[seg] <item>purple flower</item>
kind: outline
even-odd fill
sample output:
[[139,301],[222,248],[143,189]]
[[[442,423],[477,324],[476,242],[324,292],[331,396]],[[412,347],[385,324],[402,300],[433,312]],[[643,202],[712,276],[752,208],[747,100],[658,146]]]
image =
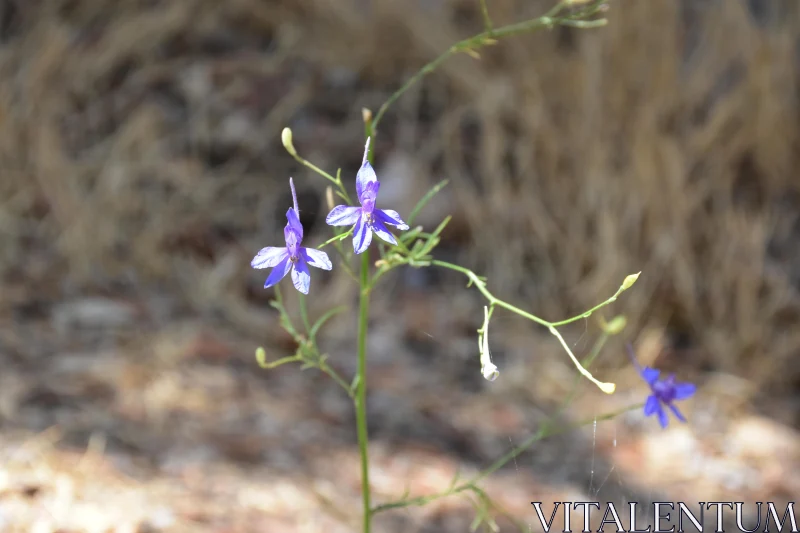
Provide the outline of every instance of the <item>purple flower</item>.
[[303,294],[308,294],[310,283],[310,273],[307,265],[326,270],[331,270],[332,265],[326,253],[319,250],[301,247],[303,236],[303,228],[299,220],[296,194],[292,179],[290,177],[290,186],[292,193],[294,207],[288,209],[286,214],[288,222],[284,229],[286,247],[266,247],[260,250],[251,262],[251,266],[257,269],[274,267],[265,283],[264,288],[272,286],[282,280],[291,269],[294,287]]
[[402,220],[396,211],[376,209],[375,206],[380,186],[375,173],[367,158],[370,140],[367,139],[362,165],[356,176],[356,188],[357,196],[361,206],[357,207],[340,205],[333,208],[326,218],[326,223],[333,226],[345,226],[354,225],[354,231],[353,244],[355,253],[360,254],[366,250],[371,243],[373,232],[384,241],[393,245],[397,244],[395,238],[388,230],[386,225],[394,226],[401,230],[406,230],[410,227]]
[[663,379],[659,379],[660,371],[647,367],[641,367],[636,360],[631,347],[628,345],[628,351],[633,362],[643,379],[649,384],[652,394],[647,398],[644,408],[644,415],[649,416],[657,413],[661,427],[666,428],[668,424],[668,417],[664,407],[668,407],[679,421],[686,422],[685,418],[673,403],[674,401],[687,399],[696,392],[696,386],[691,383],[676,382],[674,373]]

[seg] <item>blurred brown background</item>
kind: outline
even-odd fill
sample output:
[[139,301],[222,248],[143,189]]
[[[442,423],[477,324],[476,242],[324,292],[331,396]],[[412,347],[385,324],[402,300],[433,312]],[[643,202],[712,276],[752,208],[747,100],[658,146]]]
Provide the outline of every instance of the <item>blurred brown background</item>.
[[[249,260],[263,246],[281,244],[291,175],[298,186],[308,246],[326,239],[324,181],[288,157],[279,140],[282,127],[290,126],[300,155],[333,173],[339,166],[350,190],[363,151],[362,107],[376,110],[407,77],[460,39],[482,30],[478,0],[3,0],[0,4],[0,439],[0,524],[2,531],[71,532],[110,531],[352,531],[360,509],[353,416],[347,397],[320,373],[286,367],[267,373],[257,368],[252,353],[261,344],[274,359],[294,350],[268,303],[274,293],[261,288],[267,273],[250,269]],[[387,114],[374,144],[382,205],[406,215],[430,186],[447,177],[451,183],[417,220],[431,229],[449,213],[455,216],[436,255],[486,274],[495,294],[552,321],[578,313],[613,294],[625,275],[642,270],[641,278],[602,316],[627,315],[627,330],[608,344],[595,370],[599,378],[618,383],[618,393],[608,397],[589,385],[566,417],[578,421],[643,399],[648,392],[625,357],[623,342],[632,341],[643,361],[700,384],[697,397],[681,406],[691,422],[664,430],[638,412],[546,440],[486,482],[486,491],[526,525],[538,530],[530,501],[783,501],[800,497],[800,484],[788,474],[799,466],[800,382],[800,159],[798,99],[800,12],[792,0],[613,0],[605,29],[559,29],[503,40],[476,59],[458,55],[403,96]],[[489,336],[501,377],[491,385],[480,377],[475,330],[481,326],[483,301],[461,278],[442,271],[404,269],[387,276],[373,306],[370,342],[370,401],[374,488],[378,501],[445,489],[454,473],[478,470],[535,431],[566,393],[576,371],[553,337],[523,320],[498,311]],[[349,376],[353,369],[356,289],[341,269],[312,272],[311,314],[348,302],[354,308],[328,325],[321,342],[335,367]],[[453,497],[426,508],[380,515],[378,531],[465,531],[473,515],[467,500]],[[487,0],[496,26],[543,14],[552,4],[538,0]],[[594,316],[562,330],[579,357],[587,353],[600,331]],[[283,282],[292,307],[295,292]]]

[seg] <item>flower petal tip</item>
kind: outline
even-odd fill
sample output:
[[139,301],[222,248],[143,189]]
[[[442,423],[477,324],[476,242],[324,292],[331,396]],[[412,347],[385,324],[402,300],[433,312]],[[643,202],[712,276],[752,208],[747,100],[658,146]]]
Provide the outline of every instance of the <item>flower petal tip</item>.
[[310,286],[310,273],[305,262],[301,260],[294,264],[294,268],[292,268],[292,280],[295,287],[298,291],[304,294],[308,294]]
[[288,250],[284,247],[266,247],[261,249],[251,261],[251,268],[260,269],[273,267],[279,264],[288,256]]
[[308,248],[304,248],[302,251],[305,261],[310,265],[323,270],[332,270],[332,264],[328,256],[324,251]]

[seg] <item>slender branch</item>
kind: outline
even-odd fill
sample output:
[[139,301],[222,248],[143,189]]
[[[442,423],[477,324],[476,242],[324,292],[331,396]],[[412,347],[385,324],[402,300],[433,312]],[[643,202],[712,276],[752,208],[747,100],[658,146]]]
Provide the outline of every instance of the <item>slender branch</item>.
[[484,24],[484,30],[488,32],[492,30],[493,26],[488,11],[486,0],[480,0],[480,4],[481,12]]
[[300,308],[305,334],[301,334],[294,326],[284,306],[280,289],[276,286],[276,298],[271,304],[279,311],[281,324],[292,337],[298,345],[298,350],[294,355],[284,357],[272,362],[267,362],[266,351],[262,346],[256,350],[256,359],[260,367],[264,369],[272,369],[287,363],[298,362],[303,363],[303,368],[313,367],[318,369],[330,377],[345,390],[350,398],[354,400],[354,394],[352,389],[334,369],[326,363],[327,354],[320,354],[316,341],[316,335],[325,322],[331,318],[337,313],[345,309],[344,306],[327,311],[312,327],[308,318],[305,296],[300,294]]
[[327,179],[339,187],[340,185],[336,178],[331,175],[318,167],[309,161],[301,157],[295,152],[291,154],[295,160]]
[[341,180],[340,172],[334,177],[299,155],[293,143],[293,135],[291,129],[287,127],[283,129],[281,136],[282,144],[289,154],[297,161],[325,178],[334,184],[338,189],[337,194],[344,199],[346,203],[350,204],[351,202]]
[[352,233],[354,228],[351,228],[340,234],[334,236],[318,246],[317,245],[317,249],[321,249],[330,244],[343,240],[347,237]]
[[355,402],[356,412],[357,432],[361,464],[363,512],[363,533],[369,533],[371,524],[371,513],[369,474],[368,441],[368,435],[366,405],[367,396],[366,351],[366,344],[369,310],[369,256],[365,252],[362,256],[360,288],[360,304],[358,330],[358,375],[356,398]]
[[539,430],[520,445],[516,447],[494,462],[491,466],[468,481],[444,491],[431,495],[405,499],[376,506],[372,511],[373,514],[393,509],[425,505],[436,500],[477,488],[476,484],[493,473],[528,449],[534,443],[544,438],[560,434],[576,427],[580,427],[593,423],[608,420],[634,409],[641,408],[643,404],[637,404],[616,411],[610,412],[600,416],[585,420],[576,426],[564,426],[551,431],[552,426],[551,419],[542,426]]
[[347,392],[348,396],[355,401],[355,396],[351,388],[335,370],[328,365],[326,361],[322,360],[319,364],[319,369],[330,377]]
[[567,319],[551,323],[551,327],[558,327],[589,317],[596,311],[616,301],[619,295],[630,287],[638,278],[639,273],[629,276],[626,279],[613,296],[609,298],[605,301],[597,305],[585,312]]
[[[465,39],[453,45],[442,54],[425,65],[410,78],[382,104],[370,125],[373,132],[377,130],[378,126],[389,107],[412,86],[424,77],[437,69],[441,64],[452,56],[460,52],[473,51],[477,48],[494,43],[496,39],[534,31],[543,28],[551,28],[558,25],[586,28],[600,27],[608,22],[604,19],[587,21],[581,19],[599,12],[603,9],[604,2],[596,0],[584,9],[562,16],[558,16],[569,4],[568,0],[558,3],[547,15],[494,29],[487,28],[481,33]],[[490,23],[484,0],[480,0],[485,26]]]
[[309,321],[307,308],[306,297],[302,292],[299,296],[299,303],[301,318],[304,327],[307,333],[310,333],[311,329],[311,325]]
[[286,356],[275,361],[271,362],[267,362],[264,356],[259,352],[257,352],[257,361],[260,367],[264,369],[273,369],[284,364],[295,362],[302,361],[302,357],[296,355],[290,356]]
[[[475,286],[489,302],[491,306],[501,307],[548,328],[549,332],[557,338],[579,371],[605,393],[610,394],[614,392],[616,386],[612,383],[600,382],[579,362],[560,334],[555,328],[555,324],[527,312],[496,297],[487,289],[485,281],[469,269],[450,263],[438,260],[432,260],[430,264],[457,271],[466,275]],[[614,301],[617,295],[592,309],[593,311]],[[560,322],[561,325],[589,315],[584,313],[575,318]],[[621,287],[617,294],[623,289]]]
[[551,325],[548,329],[550,333],[556,337],[571,359],[581,374],[582,374],[604,392],[608,394],[612,394],[616,388],[615,384],[613,383],[600,382],[580,363],[567,344],[558,330]]

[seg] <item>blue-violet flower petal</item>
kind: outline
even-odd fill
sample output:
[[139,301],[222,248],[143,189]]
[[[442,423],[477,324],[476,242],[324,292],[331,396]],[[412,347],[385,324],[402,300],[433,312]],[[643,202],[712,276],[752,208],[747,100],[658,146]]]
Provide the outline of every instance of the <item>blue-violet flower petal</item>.
[[353,246],[356,254],[360,254],[366,251],[372,241],[372,234],[375,233],[382,240],[393,245],[397,245],[396,239],[391,233],[386,226],[390,225],[402,230],[408,230],[409,226],[402,220],[397,212],[393,210],[383,210],[375,208],[380,188],[380,183],[368,159],[370,139],[367,139],[361,167],[356,176],[356,191],[360,207],[339,205],[333,208],[326,218],[326,223],[333,226],[346,226],[353,225]]
[[282,248],[276,247],[266,247],[260,250],[250,263],[253,268],[265,268],[274,267],[267,279],[264,286],[266,288],[273,286],[283,279],[290,271],[293,283],[296,289],[304,294],[308,293],[310,285],[310,274],[308,265],[331,271],[332,265],[326,253],[320,250],[306,248],[301,246],[303,237],[303,228],[299,218],[299,212],[296,193],[292,179],[290,177],[290,185],[294,206],[289,208],[286,214],[287,223],[284,229],[284,238],[286,246]]
[[676,382],[674,373],[660,380],[660,370],[640,366],[630,345],[627,345],[628,351],[631,359],[644,381],[648,383],[652,394],[648,396],[644,406],[644,413],[646,417],[656,414],[662,428],[666,428],[668,424],[668,417],[665,407],[669,409],[679,421],[686,423],[686,419],[673,403],[674,401],[687,399],[696,393],[696,386],[691,383]]

